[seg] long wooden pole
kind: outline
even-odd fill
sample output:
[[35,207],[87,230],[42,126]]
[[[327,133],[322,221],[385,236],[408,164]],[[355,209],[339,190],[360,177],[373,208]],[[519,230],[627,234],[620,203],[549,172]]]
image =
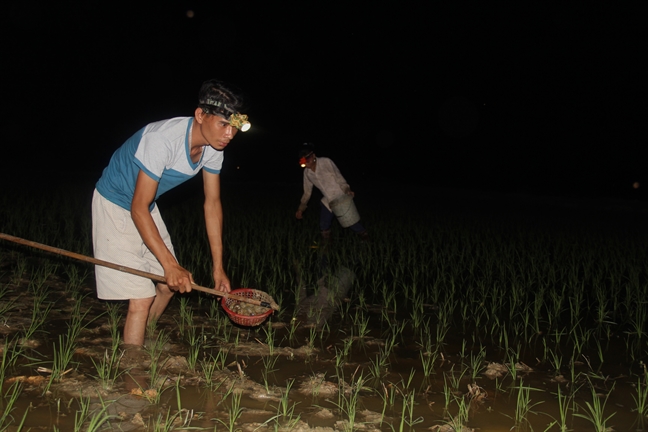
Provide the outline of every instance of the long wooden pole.
[[[164,276],[138,270],[106,261],[46,245],[6,234],[0,232],[0,239],[6,240],[57,254],[62,255],[104,267],[150,279],[157,282],[166,283]],[[192,289],[210,294],[256,305],[279,310],[279,306],[273,301],[267,302],[245,297],[238,296],[197,285],[193,282],[191,285]]]

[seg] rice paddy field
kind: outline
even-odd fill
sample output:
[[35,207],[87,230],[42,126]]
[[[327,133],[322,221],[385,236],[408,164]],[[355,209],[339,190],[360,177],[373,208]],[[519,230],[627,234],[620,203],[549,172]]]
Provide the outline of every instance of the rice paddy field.
[[[127,350],[120,340],[126,304],[96,299],[92,265],[0,240],[0,431],[180,431],[187,430],[232,431],[378,430],[383,431],[644,431],[648,412],[648,332],[646,207],[638,202],[556,200],[472,192],[389,190],[357,190],[356,204],[372,239],[366,243],[336,225],[331,245],[320,245],[316,197],[301,222],[293,218],[301,193],[300,184],[229,184],[224,180],[226,270],[234,287],[254,288],[268,293],[282,308],[256,328],[232,323],[215,296],[197,292],[175,296],[165,314],[148,328],[145,348]],[[0,198],[0,232],[91,256],[90,202],[93,184],[68,183],[4,190]],[[198,285],[211,286],[211,259],[205,236],[199,183],[194,183],[159,201],[181,264],[191,270]],[[334,316],[313,325],[324,308],[312,307],[297,313],[305,293],[315,295],[339,269],[349,269],[355,277],[345,298],[327,297]]]

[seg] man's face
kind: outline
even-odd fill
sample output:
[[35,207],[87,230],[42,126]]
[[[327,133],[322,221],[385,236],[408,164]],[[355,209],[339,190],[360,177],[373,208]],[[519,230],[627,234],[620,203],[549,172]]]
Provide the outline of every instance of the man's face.
[[310,153],[309,155],[305,157],[305,168],[313,169],[311,168],[313,168],[315,164],[316,158],[314,153]]
[[234,137],[239,130],[230,125],[228,120],[218,115],[207,114],[203,113],[201,116],[197,117],[200,127],[199,129],[202,135],[202,138],[213,148],[220,151],[225,149],[225,148]]

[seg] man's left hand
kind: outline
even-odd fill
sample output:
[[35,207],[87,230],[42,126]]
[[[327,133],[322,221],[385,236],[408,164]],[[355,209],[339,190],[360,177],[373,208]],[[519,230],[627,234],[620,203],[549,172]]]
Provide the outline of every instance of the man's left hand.
[[229,293],[231,290],[230,281],[223,269],[215,269],[213,275],[215,284],[214,285],[215,290],[224,292]]

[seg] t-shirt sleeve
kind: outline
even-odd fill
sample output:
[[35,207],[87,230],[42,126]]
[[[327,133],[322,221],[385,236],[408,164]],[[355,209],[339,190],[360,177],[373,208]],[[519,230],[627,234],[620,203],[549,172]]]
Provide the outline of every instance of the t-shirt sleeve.
[[212,155],[211,153],[208,158],[203,167],[207,172],[214,174],[219,174],[222,168],[223,159],[224,159],[222,151],[214,151]]
[[156,181],[159,182],[165,169],[172,159],[173,153],[169,140],[156,133],[148,133],[143,136],[138,146],[135,156],[135,164],[139,166],[147,175]]

